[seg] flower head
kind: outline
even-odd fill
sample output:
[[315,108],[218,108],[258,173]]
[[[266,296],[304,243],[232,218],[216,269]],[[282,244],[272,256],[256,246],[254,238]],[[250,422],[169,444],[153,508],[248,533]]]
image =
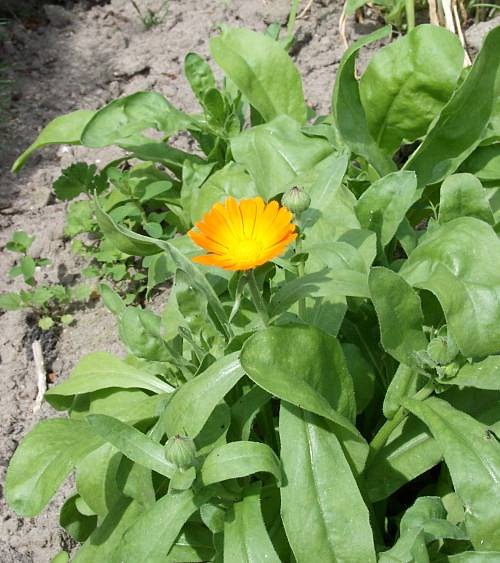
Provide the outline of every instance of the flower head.
[[191,230],[187,233],[196,244],[206,250],[208,254],[194,257],[193,261],[202,264],[215,266],[228,270],[249,270],[261,265],[282,254],[285,249],[296,237],[296,227],[292,222],[292,215],[286,207],[282,207],[275,201],[266,204],[261,197],[237,201],[230,196],[223,204],[217,202],[209,212],[204,215],[203,220],[194,225],[199,231]]

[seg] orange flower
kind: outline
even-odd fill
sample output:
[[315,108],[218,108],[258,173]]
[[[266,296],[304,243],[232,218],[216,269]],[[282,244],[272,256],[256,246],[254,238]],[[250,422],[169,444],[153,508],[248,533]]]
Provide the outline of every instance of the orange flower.
[[199,232],[191,230],[187,233],[196,244],[206,250],[208,254],[194,257],[193,261],[202,264],[215,266],[228,270],[250,270],[269,261],[283,253],[285,249],[296,237],[296,227],[292,222],[292,213],[285,207],[281,207],[275,200],[266,205],[261,197],[237,201],[230,196],[223,204],[217,202],[209,212],[204,215],[203,220],[195,224]]

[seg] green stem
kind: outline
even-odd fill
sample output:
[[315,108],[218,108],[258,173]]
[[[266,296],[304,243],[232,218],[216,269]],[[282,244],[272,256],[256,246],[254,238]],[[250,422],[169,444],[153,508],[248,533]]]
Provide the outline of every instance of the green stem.
[[287,25],[287,40],[289,41],[292,39],[294,31],[295,23],[297,15],[299,0],[292,0]]
[[415,9],[414,0],[407,0],[405,1],[405,5],[407,24],[407,30],[410,31],[415,27]]
[[261,293],[258,287],[255,277],[254,270],[247,270],[246,275],[247,281],[251,296],[256,309],[260,316],[263,324],[266,328],[269,323],[269,317],[266,306]]
[[[401,406],[395,414],[393,418],[386,420],[386,421],[379,430],[370,443],[370,451],[367,462],[367,466],[370,464],[384,446],[392,433],[397,427],[408,415],[407,410]],[[434,390],[432,383],[424,387],[413,396],[412,399],[421,401],[428,397]]]
[[[305,320],[306,314],[306,306],[305,297],[298,300],[299,315],[301,319]],[[300,232],[297,237],[295,247],[296,255],[302,254],[302,241]],[[299,278],[304,276],[305,270],[305,264],[302,260],[297,265],[297,269]]]

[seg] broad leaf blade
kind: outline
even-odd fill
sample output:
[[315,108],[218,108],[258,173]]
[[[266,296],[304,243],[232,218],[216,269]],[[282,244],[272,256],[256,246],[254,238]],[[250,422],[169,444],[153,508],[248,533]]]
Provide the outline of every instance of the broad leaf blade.
[[410,285],[431,291],[438,298],[446,317],[448,329],[464,356],[486,356],[500,351],[500,274],[497,265],[500,261],[500,242],[493,228],[484,222],[472,217],[463,217],[448,222],[430,231],[423,236],[418,247],[413,251],[400,272]]
[[45,146],[52,144],[79,144],[81,135],[86,125],[94,115],[96,111],[88,110],[78,110],[58,117],[51,121],[41,132],[37,138],[17,159],[11,168],[13,172],[19,171],[33,152]]
[[49,403],[53,397],[56,402],[58,397],[65,397],[92,392],[98,390],[116,387],[125,389],[130,388],[146,389],[155,393],[172,393],[174,388],[150,373],[129,364],[117,357],[105,352],[95,352],[85,356],[80,360],[71,373],[68,379],[45,392]]
[[286,403],[281,403],[280,420],[281,455],[287,483],[281,490],[282,508],[282,517],[287,536],[297,561],[309,561],[312,552],[316,561],[362,561],[368,563],[376,561],[368,510],[357,487],[356,480],[337,437],[320,418]]
[[465,506],[465,524],[473,545],[478,549],[500,550],[500,449],[497,441],[487,435],[485,426],[466,414],[455,409],[445,401],[435,398],[430,398],[423,402],[412,400],[405,400],[404,405],[428,425],[443,451],[444,458],[450,471],[455,489]]
[[500,27],[496,27],[487,35],[482,48],[466,78],[443,109],[422,143],[405,165],[405,169],[416,171],[419,189],[423,189],[426,185],[437,183],[456,170],[461,163],[473,152],[487,132],[487,128],[495,109],[495,104],[500,92]]
[[226,518],[224,529],[224,561],[230,562],[247,563],[261,562],[280,563],[280,559],[276,553],[265,526],[261,509],[261,501],[259,491],[248,492],[240,502],[234,503]]
[[228,355],[216,361],[202,373],[183,385],[174,395],[168,405],[165,418],[165,426],[168,436],[173,436],[177,434],[185,435],[195,438],[203,428],[210,415],[217,405],[244,374],[236,352]]
[[212,56],[219,65],[266,121],[270,120],[279,115],[288,115],[302,124],[306,121],[306,109],[300,76],[293,62],[284,49],[275,41],[271,37],[245,29],[238,28],[224,30],[220,36],[212,38],[210,42],[210,48]]
[[201,468],[201,479],[204,485],[208,485],[229,479],[238,478],[261,472],[267,472],[272,474],[276,479],[279,485],[282,479],[280,462],[276,455],[270,447],[262,443],[247,441],[238,441],[229,443],[215,449],[208,455]]
[[336,125],[344,141],[354,153],[366,158],[382,177],[395,170],[396,166],[392,161],[377,145],[369,130],[364,111],[361,102],[358,82],[355,77],[355,64],[358,51],[364,46],[374,41],[385,38],[390,34],[391,28],[387,26],[365,37],[358,40],[347,50],[343,57],[337,72],[333,94],[332,107]]
[[166,460],[163,447],[159,444],[135,428],[115,418],[105,415],[89,415],[87,419],[90,425],[102,439],[110,443],[127,457],[133,461],[157,472],[169,478],[173,476],[175,468],[171,463]]
[[28,517],[34,516],[40,512],[52,497],[73,468],[87,455],[102,445],[103,441],[91,428],[86,422],[66,419],[51,419],[40,423],[25,437],[12,458],[7,473],[5,491],[7,501],[18,513]]
[[371,270],[369,280],[371,295],[380,324],[381,340],[384,349],[400,362],[410,365],[414,364],[414,353],[427,348],[427,340],[423,332],[423,326],[424,322],[420,299],[417,294],[400,275],[386,268],[377,267]]

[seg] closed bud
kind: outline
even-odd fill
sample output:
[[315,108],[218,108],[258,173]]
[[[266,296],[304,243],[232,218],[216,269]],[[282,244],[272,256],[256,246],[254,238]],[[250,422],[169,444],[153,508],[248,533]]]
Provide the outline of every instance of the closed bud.
[[439,365],[446,365],[453,361],[458,352],[456,346],[452,340],[446,337],[440,336],[430,341],[427,348],[427,351],[430,357]]
[[193,440],[186,436],[176,435],[168,439],[165,445],[165,458],[177,468],[183,470],[187,469],[192,466],[196,456],[196,448]]
[[298,187],[293,187],[283,194],[282,201],[282,205],[286,207],[293,213],[297,215],[308,209],[310,205],[311,199],[308,193]]

